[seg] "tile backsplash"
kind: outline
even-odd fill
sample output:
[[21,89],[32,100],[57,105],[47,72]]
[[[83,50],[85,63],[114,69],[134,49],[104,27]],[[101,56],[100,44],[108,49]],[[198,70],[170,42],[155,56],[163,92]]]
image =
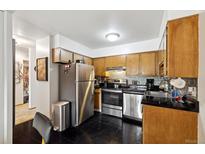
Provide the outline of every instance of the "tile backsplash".
[[[162,77],[149,77],[141,76],[137,76],[129,77],[131,76],[126,76],[126,72],[124,71],[118,71],[112,70],[114,71],[108,71],[106,72],[106,76],[107,76],[111,79],[122,79],[124,82],[126,78],[128,80],[128,84],[130,85],[134,82],[132,81],[137,81],[138,84],[142,85],[146,85],[146,80],[149,79],[154,79],[154,85],[160,85],[161,81],[162,81],[166,78]],[[180,90],[182,94],[188,94],[188,89],[193,89],[193,86],[196,90],[195,89],[196,93],[196,97],[197,97],[197,93],[198,87],[197,82],[197,78],[183,78],[186,82],[186,86],[184,88]],[[166,77],[167,80],[171,80],[173,78],[168,78]],[[189,88],[190,87],[192,88]]]
[[[146,84],[146,79],[154,79],[154,85],[159,85],[162,80],[163,82],[164,78],[165,77],[146,77],[137,76],[133,77],[126,77],[127,80],[128,78],[128,84],[132,84],[133,79],[134,81],[138,81],[139,84],[144,85]],[[186,84],[185,88],[184,88],[180,90],[183,94],[187,94],[188,92],[188,87],[196,87],[196,96],[197,98],[198,83],[197,85],[198,81],[197,83],[197,78],[182,78],[186,81]],[[173,78],[167,78],[170,80]]]
[[140,83],[138,84],[145,85],[146,83],[146,79],[154,79],[154,85],[159,85],[160,83],[163,79],[163,77],[144,77],[137,76],[133,77],[126,77],[127,80],[128,78],[128,84],[132,84],[132,81],[137,81]]

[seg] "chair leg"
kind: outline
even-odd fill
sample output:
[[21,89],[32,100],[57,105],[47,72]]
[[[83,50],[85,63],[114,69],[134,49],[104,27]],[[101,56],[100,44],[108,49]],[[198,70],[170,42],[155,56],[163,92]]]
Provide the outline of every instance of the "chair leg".
[[45,141],[42,137],[42,144],[45,144]]

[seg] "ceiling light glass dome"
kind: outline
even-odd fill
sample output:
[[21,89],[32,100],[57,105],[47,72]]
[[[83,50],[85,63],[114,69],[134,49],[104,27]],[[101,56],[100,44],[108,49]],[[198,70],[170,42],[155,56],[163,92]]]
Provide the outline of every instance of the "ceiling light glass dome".
[[112,42],[118,40],[120,36],[118,33],[109,33],[105,35],[105,38]]

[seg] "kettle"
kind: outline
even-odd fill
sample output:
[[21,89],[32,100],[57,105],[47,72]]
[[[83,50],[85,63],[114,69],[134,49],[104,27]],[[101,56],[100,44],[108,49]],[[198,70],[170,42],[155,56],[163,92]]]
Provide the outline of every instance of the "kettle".
[[165,79],[161,81],[159,87],[159,89],[164,90],[166,92],[170,91],[169,90],[169,83],[167,79]]

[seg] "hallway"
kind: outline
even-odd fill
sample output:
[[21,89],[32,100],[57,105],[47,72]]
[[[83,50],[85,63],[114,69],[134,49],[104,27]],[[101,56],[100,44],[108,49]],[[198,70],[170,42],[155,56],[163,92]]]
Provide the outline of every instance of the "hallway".
[[26,104],[16,105],[15,108],[15,125],[17,125],[33,119],[34,116],[36,112],[36,109],[35,108],[31,109],[29,109],[28,103],[24,103]]

